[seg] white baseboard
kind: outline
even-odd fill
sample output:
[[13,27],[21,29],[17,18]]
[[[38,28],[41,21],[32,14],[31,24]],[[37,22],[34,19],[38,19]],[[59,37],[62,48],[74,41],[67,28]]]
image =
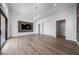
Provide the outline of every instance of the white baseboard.
[[[76,42],[79,47],[79,42],[76,40],[69,40],[72,41]],[[66,40],[68,40],[67,38]]]
[[77,40],[76,42],[78,45],[79,47],[79,42]]

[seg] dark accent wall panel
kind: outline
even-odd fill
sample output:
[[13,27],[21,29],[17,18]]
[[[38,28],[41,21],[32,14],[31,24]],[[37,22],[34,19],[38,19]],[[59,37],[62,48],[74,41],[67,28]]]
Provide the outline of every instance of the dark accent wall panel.
[[77,5],[77,32],[79,32],[79,2]]
[[77,40],[79,43],[79,2],[77,5]]
[[18,21],[18,32],[33,32],[33,23],[30,22]]

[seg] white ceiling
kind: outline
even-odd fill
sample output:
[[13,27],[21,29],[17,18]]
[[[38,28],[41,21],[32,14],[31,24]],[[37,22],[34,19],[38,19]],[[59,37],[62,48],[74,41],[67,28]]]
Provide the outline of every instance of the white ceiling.
[[[38,12],[39,16],[39,19],[41,19],[51,15],[54,13],[61,11],[64,9],[70,8],[76,5],[75,3],[56,3],[56,5],[55,7],[55,3],[7,3],[7,5],[9,9],[10,10],[15,12],[20,13],[24,15],[26,15],[32,18],[33,20],[33,18],[36,14],[36,10]],[[37,10],[36,9],[37,7]]]

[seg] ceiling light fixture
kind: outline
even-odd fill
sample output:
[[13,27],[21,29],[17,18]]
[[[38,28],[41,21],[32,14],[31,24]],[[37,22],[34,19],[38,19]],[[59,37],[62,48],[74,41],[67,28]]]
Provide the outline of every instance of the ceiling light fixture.
[[39,13],[38,6],[36,6],[35,9],[36,13],[34,17],[33,16],[33,20],[38,20],[39,19],[39,15],[38,11]]
[[55,3],[52,5],[57,6],[57,4]]

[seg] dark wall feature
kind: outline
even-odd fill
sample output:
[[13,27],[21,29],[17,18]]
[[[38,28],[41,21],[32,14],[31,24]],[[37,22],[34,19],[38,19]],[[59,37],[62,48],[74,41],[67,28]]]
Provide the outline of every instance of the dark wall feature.
[[79,2],[77,5],[77,40],[79,43]]
[[79,32],[79,2],[77,5],[77,32]]
[[18,21],[18,32],[33,32],[33,23],[30,22]]

